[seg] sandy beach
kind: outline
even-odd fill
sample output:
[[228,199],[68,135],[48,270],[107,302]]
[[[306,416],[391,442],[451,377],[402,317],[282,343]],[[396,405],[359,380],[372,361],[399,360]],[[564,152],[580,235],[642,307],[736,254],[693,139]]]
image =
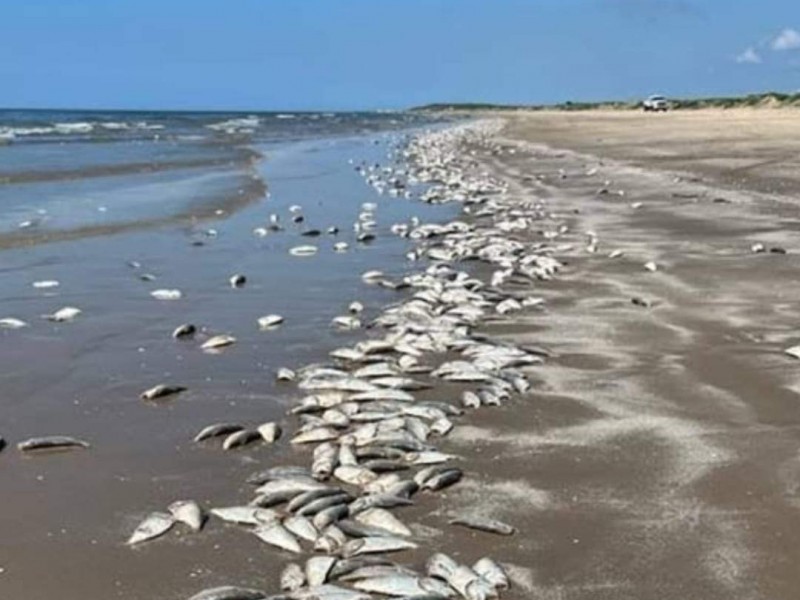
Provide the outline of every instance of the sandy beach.
[[[518,195],[546,197],[549,209],[568,217],[574,249],[560,256],[569,265],[558,281],[537,286],[548,307],[543,315],[526,315],[501,331],[510,339],[541,343],[555,354],[536,374],[540,381],[530,404],[519,412],[479,423],[456,436],[502,463],[505,477],[529,488],[526,497],[541,504],[525,512],[527,564],[535,571],[536,598],[793,598],[797,588],[798,533],[798,363],[782,351],[798,343],[797,268],[798,113],[793,110],[734,110],[650,114],[625,112],[533,113],[511,117],[501,135],[505,150],[485,160],[488,167],[512,184]],[[649,309],[631,304],[633,297],[647,299]],[[752,252],[754,244],[762,244],[766,252]],[[644,268],[652,260],[655,273]]]
[[[800,546],[798,428],[799,363],[783,351],[798,343],[796,199],[798,113],[765,110],[651,114],[620,112],[486,114],[475,126],[481,135],[421,138],[422,153],[391,169],[343,166],[348,155],[371,165],[408,146],[399,136],[296,144],[274,154],[261,170],[273,196],[266,205],[250,203],[214,224],[221,236],[200,249],[189,245],[199,232],[162,228],[5,251],[7,282],[22,272],[44,279],[56,265],[63,280],[84,287],[34,299],[37,314],[60,300],[79,303],[87,313],[74,323],[6,332],[8,415],[1,433],[12,447],[20,438],[45,433],[73,433],[93,442],[89,450],[33,457],[4,449],[8,526],[0,550],[0,591],[30,600],[92,597],[185,599],[205,588],[235,584],[277,594],[285,564],[309,558],[275,549],[215,517],[198,533],[179,528],[133,549],[124,543],[141,519],[179,499],[194,498],[204,509],[250,502],[249,474],[272,466],[311,466],[314,453],[288,441],[295,435],[346,417],[333,439],[341,447],[370,420],[402,425],[436,448],[464,477],[439,491],[422,490],[394,512],[410,529],[416,546],[389,557],[421,573],[434,552],[444,552],[465,566],[489,556],[504,567],[512,583],[503,600],[794,599]],[[355,248],[339,258],[320,242],[320,256],[286,261],[287,248],[304,242],[300,227],[254,242],[251,229],[271,209],[287,218],[295,201],[315,226],[349,225],[366,201],[377,203],[377,242]],[[305,397],[371,378],[352,374],[374,363],[423,385],[412,393],[424,418],[395,404],[327,396],[338,413],[294,410]],[[279,422],[286,433],[274,446],[254,444],[227,453],[212,443],[192,444],[191,437],[205,424],[221,421],[252,423]],[[209,333],[232,332],[241,338],[234,347],[213,358],[168,337],[172,327],[184,321],[212,324]],[[154,305],[123,261],[132,257],[189,292],[181,306]],[[382,185],[410,172],[441,195],[380,199],[363,182]],[[332,350],[411,334],[412,348],[346,359],[329,356]],[[466,350],[476,345],[494,357],[476,382],[442,376],[442,366],[460,360],[480,362]],[[461,410],[466,391],[487,387],[511,392],[452,416],[452,431],[441,424],[442,401]],[[138,392],[164,379],[190,386],[188,393],[158,406],[140,402]],[[516,529],[507,537],[447,524],[453,514],[494,518]],[[330,321],[354,300],[364,301],[363,329],[345,332],[330,329]],[[274,311],[288,317],[279,330],[264,334],[253,327],[254,316]],[[10,292],[8,309],[31,311],[27,279]],[[343,473],[324,481],[360,498],[366,485],[342,482]],[[415,307],[426,319],[391,325],[391,314]],[[490,366],[509,347],[522,354],[520,366]],[[251,277],[246,288],[231,291],[225,279],[237,270]],[[385,286],[368,285],[361,275],[372,268],[385,272]],[[297,382],[275,382],[278,367],[297,370]],[[307,391],[320,376],[330,388]],[[401,481],[421,471],[397,471]]]

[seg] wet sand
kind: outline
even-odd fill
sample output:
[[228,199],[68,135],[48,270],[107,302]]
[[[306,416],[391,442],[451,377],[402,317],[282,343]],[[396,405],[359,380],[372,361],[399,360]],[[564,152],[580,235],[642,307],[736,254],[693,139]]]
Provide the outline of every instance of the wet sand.
[[[568,599],[795,599],[800,580],[795,564],[800,560],[800,364],[782,351],[798,342],[800,276],[796,193],[800,188],[797,151],[800,115],[788,111],[711,111],[649,115],[634,113],[538,113],[511,117],[502,134],[504,150],[478,159],[512,185],[510,195],[547,198],[548,208],[571,227],[561,240],[574,245],[556,256],[570,264],[556,280],[536,285],[536,293],[546,299],[545,311],[525,313],[490,329],[506,339],[543,345],[555,355],[534,372],[535,391],[517,405],[481,413],[453,434],[482,478],[453,492],[453,502],[495,504],[499,515],[519,526],[522,533],[495,554],[531,569],[532,591],[514,596]],[[753,243],[785,248],[788,254],[752,253]],[[632,296],[650,300],[650,309],[631,304]],[[597,236],[596,252],[590,250],[590,231]],[[649,260],[658,264],[656,273],[643,268]],[[617,259],[607,256],[617,248],[625,253]]]

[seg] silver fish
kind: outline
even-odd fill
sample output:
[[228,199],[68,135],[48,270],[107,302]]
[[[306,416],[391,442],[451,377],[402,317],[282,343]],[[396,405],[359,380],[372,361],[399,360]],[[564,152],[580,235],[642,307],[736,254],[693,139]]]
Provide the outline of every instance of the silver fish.
[[256,440],[261,438],[259,432],[245,429],[243,430],[237,431],[227,436],[223,443],[223,449],[229,450],[247,445]]
[[51,450],[75,448],[89,448],[90,444],[83,440],[67,436],[48,436],[44,437],[36,437],[17,443],[18,450],[25,452],[41,450]]
[[185,391],[186,391],[187,387],[163,384],[159,384],[141,393],[141,398],[147,400],[152,400],[169,396]]
[[453,525],[458,525],[487,532],[506,536],[514,534],[516,529],[512,526],[495,519],[473,515],[461,515],[454,518],[450,519],[449,523]]
[[266,598],[266,594],[258,590],[251,589],[232,586],[221,586],[223,587],[210,588],[202,591],[192,596],[189,600],[262,600]]
[[154,539],[162,535],[171,529],[175,522],[174,518],[169,514],[158,512],[153,512],[140,523],[127,541],[127,545],[133,545]]
[[304,586],[306,582],[305,575],[302,568],[296,563],[288,563],[281,573],[280,578],[280,589],[283,591],[295,592]]
[[264,542],[287,551],[300,554],[302,550],[295,536],[290,532],[278,521],[274,521],[267,524],[257,526],[253,531],[256,536]]
[[241,425],[233,423],[214,423],[203,428],[194,438],[194,442],[199,442],[207,439],[224,435],[228,435],[244,429]]
[[314,587],[322,585],[327,582],[329,574],[337,559],[330,556],[311,557],[306,563],[305,568],[306,579],[309,587]]
[[169,505],[168,510],[175,520],[185,524],[195,531],[199,531],[202,529],[205,519],[203,512],[198,503],[192,500],[175,501]]

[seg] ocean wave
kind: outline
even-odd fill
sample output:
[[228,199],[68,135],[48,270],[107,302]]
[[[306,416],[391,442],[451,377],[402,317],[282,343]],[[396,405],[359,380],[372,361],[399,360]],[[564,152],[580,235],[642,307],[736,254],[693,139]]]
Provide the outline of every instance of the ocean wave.
[[232,133],[249,133],[259,126],[260,122],[259,118],[255,116],[247,116],[249,117],[231,119],[216,123],[206,125],[206,128],[216,131],[220,131],[231,134]]
[[86,121],[79,122],[56,122],[47,125],[33,126],[0,126],[0,139],[12,140],[18,137],[55,135],[78,135],[89,134],[98,129],[112,131],[159,130],[164,129],[164,125],[148,123],[144,121],[131,122],[117,121],[94,122]]

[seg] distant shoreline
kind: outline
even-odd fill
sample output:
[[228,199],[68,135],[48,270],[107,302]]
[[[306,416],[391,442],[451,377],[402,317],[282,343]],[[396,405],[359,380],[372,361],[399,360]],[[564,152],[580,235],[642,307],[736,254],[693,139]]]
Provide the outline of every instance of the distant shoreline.
[[[643,99],[628,101],[566,102],[554,104],[521,104],[463,103],[436,103],[409,108],[413,112],[462,112],[485,111],[549,111],[620,110],[641,110]],[[712,108],[730,109],[735,108],[791,108],[800,107],[800,93],[792,94],[773,92],[766,92],[756,94],[728,97],[687,98],[668,98],[672,110],[694,110]]]

